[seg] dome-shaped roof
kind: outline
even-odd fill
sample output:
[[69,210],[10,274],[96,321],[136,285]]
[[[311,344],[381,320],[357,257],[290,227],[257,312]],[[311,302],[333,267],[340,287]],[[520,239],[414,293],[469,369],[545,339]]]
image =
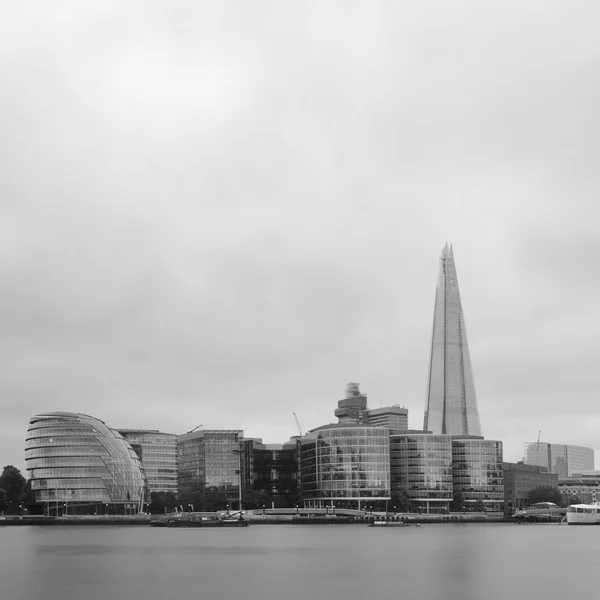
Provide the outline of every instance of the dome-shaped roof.
[[26,439],[26,460],[37,502],[62,501],[73,503],[138,503],[144,487],[144,477],[140,461],[130,444],[117,432],[95,417],[78,413],[62,412],[48,412],[31,417]]

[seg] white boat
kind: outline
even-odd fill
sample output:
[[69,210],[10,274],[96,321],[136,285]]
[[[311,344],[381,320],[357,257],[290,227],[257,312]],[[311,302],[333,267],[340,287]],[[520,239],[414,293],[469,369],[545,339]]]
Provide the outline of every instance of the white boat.
[[600,525],[600,502],[596,501],[591,504],[581,504],[571,505],[568,507],[566,516],[568,525]]

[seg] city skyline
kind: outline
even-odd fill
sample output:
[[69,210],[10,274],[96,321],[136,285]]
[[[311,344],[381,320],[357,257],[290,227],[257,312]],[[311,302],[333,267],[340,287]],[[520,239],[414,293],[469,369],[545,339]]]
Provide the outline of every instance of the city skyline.
[[59,410],[96,415],[115,427],[185,432],[200,424],[211,429],[243,429],[247,435],[278,443],[296,433],[293,411],[306,430],[334,420],[331,411],[345,382],[360,381],[373,408],[397,403],[408,408],[410,428],[422,427],[431,337],[434,271],[444,239],[452,240],[457,254],[482,426],[487,439],[502,440],[506,461],[520,459],[524,440],[535,440],[539,429],[548,441],[600,448],[598,293],[597,269],[600,175],[596,167],[598,115],[596,7],[580,14],[567,2],[545,6],[504,3],[493,9],[468,1],[458,11],[448,3],[369,5],[337,3],[269,7],[270,19],[263,19],[258,6],[176,5],[167,11],[133,0],[126,9],[112,3],[44,5],[10,4],[0,39],[0,111],[6,122],[1,138],[0,330],[2,334],[0,460],[24,469],[23,440],[30,415]]
[[464,314],[461,301],[455,261],[452,246],[446,243],[441,253],[435,299],[435,305],[431,341],[430,361],[424,422],[424,430],[437,434],[482,436]]

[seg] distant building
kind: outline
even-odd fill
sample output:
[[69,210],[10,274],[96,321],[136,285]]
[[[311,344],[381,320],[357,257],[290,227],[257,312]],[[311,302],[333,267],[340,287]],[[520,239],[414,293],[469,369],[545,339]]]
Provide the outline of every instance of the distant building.
[[97,418],[84,414],[65,412],[51,412],[37,415],[31,418],[26,437],[25,453],[26,465],[36,502],[44,504],[46,514],[52,515],[75,514],[136,514],[141,508],[144,497],[145,480],[140,460],[128,442],[116,431]]
[[261,492],[269,495],[268,507],[287,507],[298,501],[298,452],[296,444],[265,444],[259,439],[244,439],[241,444],[244,450],[242,470],[243,474],[242,487],[244,492],[248,491]]
[[[404,493],[409,499],[415,509],[419,509],[426,513],[437,513],[447,511],[453,498],[452,445],[451,437],[446,435],[433,435],[428,432],[412,432],[390,435],[390,461],[392,502],[396,493]],[[396,507],[392,505],[392,509],[396,511]]]
[[550,487],[558,489],[558,475],[549,473],[546,467],[526,464],[522,462],[516,463],[503,462],[504,486],[504,510],[506,515],[511,514],[516,510],[524,508],[529,504],[528,497],[530,492],[537,487]]
[[585,503],[591,503],[596,501],[600,501],[600,477],[590,476],[581,477],[559,478],[558,483],[558,488],[562,495],[570,503],[574,503],[578,502]]
[[398,404],[393,406],[389,406],[373,409],[368,409],[366,412],[366,420],[367,424],[377,427],[386,427],[391,430],[398,431],[408,431],[408,409],[401,407]]
[[347,383],[345,398],[337,403],[338,407],[335,411],[335,415],[338,419],[338,424],[363,424],[378,427],[386,427],[392,430],[399,431],[408,431],[408,410],[398,405],[389,406],[372,409],[368,407],[366,394],[360,392],[360,387],[359,383]]
[[158,492],[171,492],[177,495],[177,438],[175,434],[164,433],[154,430],[118,429],[119,433],[129,442],[141,461],[147,480],[149,493]]
[[338,407],[335,411],[335,416],[338,417],[339,424],[356,424],[363,423],[364,416],[367,410],[367,399],[366,395],[360,393],[359,383],[348,383],[346,387],[346,394],[343,400],[338,401]]
[[305,434],[301,440],[301,487],[304,507],[314,508],[337,507],[361,509],[371,508],[384,511],[386,503],[390,498],[390,478],[389,429],[358,424],[331,424],[319,427]]
[[594,450],[588,447],[573,445],[558,444],[542,442],[529,442],[526,447],[525,463],[533,465],[546,467],[550,473],[555,473],[561,478],[566,478],[570,477],[575,473],[587,470],[594,470]]
[[204,499],[208,496],[220,494],[232,502],[237,500],[239,487],[239,459],[240,442],[243,436],[243,432],[238,430],[201,430],[177,436],[177,471],[178,493],[179,499],[183,504]]
[[446,244],[441,253],[436,293],[434,317],[431,345],[426,407],[424,421],[424,429],[437,434],[482,436],[465,322],[461,301],[452,246]]
[[453,486],[454,492],[461,492],[466,507],[472,507],[477,501],[482,500],[487,510],[494,511],[503,511],[504,499],[503,466],[503,453],[502,442],[475,437],[464,437],[452,436],[452,452]]

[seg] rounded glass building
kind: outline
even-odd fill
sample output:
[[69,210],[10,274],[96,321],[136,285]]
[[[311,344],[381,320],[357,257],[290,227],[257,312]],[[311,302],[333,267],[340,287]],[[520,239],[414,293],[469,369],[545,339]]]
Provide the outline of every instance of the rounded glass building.
[[312,430],[301,438],[301,483],[303,500],[306,507],[322,508],[330,506],[345,508],[365,509],[369,507],[379,509],[385,506],[385,501],[390,499],[390,473],[389,430],[386,428],[347,424],[331,424]]
[[140,461],[130,444],[117,432],[98,419],[84,414],[61,412],[39,414],[31,418],[26,438],[25,459],[36,501],[45,505],[47,514],[132,514],[137,513],[143,499],[145,480]]

